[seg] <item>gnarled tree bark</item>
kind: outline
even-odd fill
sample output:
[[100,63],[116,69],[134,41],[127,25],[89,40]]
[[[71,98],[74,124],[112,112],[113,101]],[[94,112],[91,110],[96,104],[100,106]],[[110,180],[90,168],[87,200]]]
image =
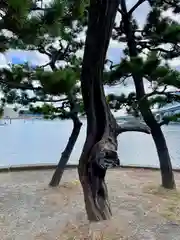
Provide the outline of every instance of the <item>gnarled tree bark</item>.
[[80,181],[81,182],[84,194],[85,205],[89,221],[96,221],[109,219],[111,215],[111,212],[105,180],[106,171],[108,167],[119,165],[119,160],[117,154],[117,142],[116,138],[117,134],[116,131],[117,125],[115,119],[114,119],[106,102],[102,81],[105,58],[115,18],[119,3],[119,0],[103,0],[105,1],[97,0],[91,0],[89,10],[88,28],[87,32],[81,77],[81,85],[85,111],[87,116],[87,134],[85,144],[80,159],[78,169]]

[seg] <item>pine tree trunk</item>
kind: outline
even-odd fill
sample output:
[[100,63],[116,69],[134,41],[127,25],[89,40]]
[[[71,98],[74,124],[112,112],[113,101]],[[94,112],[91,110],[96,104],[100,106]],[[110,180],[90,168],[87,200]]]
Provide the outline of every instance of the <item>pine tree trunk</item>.
[[[68,141],[68,142],[63,152],[62,153],[60,160],[53,175],[51,180],[49,184],[49,186],[53,187],[57,187],[60,183],[65,167],[69,159],[74,147],[76,142],[79,135],[82,124],[79,119],[78,115],[79,109],[79,107],[77,103],[76,94],[75,94],[73,89],[68,93],[68,97],[67,95],[70,105],[70,112],[71,118],[73,122],[73,129]],[[51,61],[50,64],[52,71],[56,71],[58,70],[56,66],[54,61]]]
[[149,103],[147,99],[142,100],[145,93],[143,95],[142,86],[141,88],[137,81],[136,85],[137,97],[139,101],[140,110],[144,120],[151,130],[151,133],[155,144],[159,159],[161,172],[162,184],[163,187],[168,189],[172,189],[176,188],[173,172],[172,167],[171,161],[168,149],[164,135],[159,124],[156,120],[150,109]]
[[[162,131],[160,126],[156,120],[150,109],[149,103],[146,99],[142,101],[143,96],[144,98],[145,93],[143,93],[144,89],[144,85],[142,89],[142,87],[140,82],[136,80],[135,85],[136,86],[137,98],[139,101],[140,110],[144,120],[151,130],[151,133],[155,144],[159,159],[162,181],[162,185],[164,188],[171,189],[175,188],[175,182],[172,167],[171,161],[170,157],[165,138]],[[143,79],[142,82],[143,84]]]
[[87,132],[86,139],[80,159],[78,169],[79,176],[82,186],[84,195],[85,205],[89,221],[96,221],[109,219],[111,215],[111,211],[108,197],[107,188],[105,182],[106,168],[119,165],[119,160],[117,155],[116,122],[112,115],[106,101],[102,81],[105,58],[115,18],[119,3],[119,0],[106,0],[102,1],[100,0],[91,0],[90,3],[89,12],[88,27],[81,76],[81,85],[85,111],[87,116]]
[[165,138],[159,125],[156,121],[155,124],[148,124],[151,125],[151,130],[152,136],[154,140],[156,147],[160,163],[161,174],[162,180],[162,186],[168,189],[172,189],[176,188],[172,168],[171,161]]
[[53,187],[57,187],[58,186],[60,182],[66,165],[69,159],[74,147],[76,142],[79,135],[82,124],[79,119],[76,113],[73,117],[72,115],[73,127],[73,129],[68,141],[68,142],[62,154],[59,162],[51,180],[49,184],[49,186]]
[[[136,91],[136,95],[137,99],[139,102],[139,108],[144,120],[151,130],[151,133],[154,140],[159,158],[161,174],[162,178],[162,186],[165,188],[171,189],[175,188],[175,184],[174,177],[172,169],[171,161],[166,142],[160,126],[155,119],[150,108],[149,102],[148,101],[145,97],[145,92],[143,80],[142,76],[137,73],[133,73],[132,75],[134,82]],[[126,5],[126,1],[125,0],[121,0],[121,8],[124,13],[122,17],[124,32],[126,36],[130,57],[131,59],[138,56],[138,52],[137,50],[134,32],[132,28],[131,16],[127,13]]]

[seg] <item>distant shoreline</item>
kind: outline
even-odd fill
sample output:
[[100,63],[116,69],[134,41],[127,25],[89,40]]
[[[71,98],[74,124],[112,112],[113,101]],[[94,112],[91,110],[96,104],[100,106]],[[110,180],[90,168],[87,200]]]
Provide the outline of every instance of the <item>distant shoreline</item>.
[[[50,170],[55,169],[57,165],[55,164],[35,164],[31,165],[30,164],[26,165],[15,165],[4,167],[0,167],[0,173],[11,172],[29,171],[46,170]],[[135,169],[145,170],[158,171],[160,170],[158,167],[148,166],[129,165],[128,165],[121,165],[121,166],[113,168],[112,168],[109,170],[114,169],[122,168],[125,169],[132,169],[137,170]],[[72,169],[77,168],[78,165],[76,164],[69,164],[67,165],[66,165],[65,169]],[[180,173],[180,168],[174,168],[173,171],[176,172]]]
[[[40,120],[43,121],[71,121],[71,119],[58,119],[60,118],[52,119],[47,119],[40,117],[22,117],[24,118],[19,117],[17,118],[1,118],[0,120],[3,121],[8,121],[4,123],[0,123],[0,126],[4,126],[8,124],[9,121],[11,124],[12,119],[13,121],[16,120],[33,121],[37,120],[40,121]],[[124,116],[120,117],[115,117],[115,118],[117,122],[120,121],[128,121],[132,120],[144,122],[142,119],[132,118],[134,117],[128,116]],[[174,125],[180,125],[180,122],[171,122],[167,125],[163,125],[163,126]],[[86,121],[86,117],[80,117],[79,116],[80,120],[82,120]]]

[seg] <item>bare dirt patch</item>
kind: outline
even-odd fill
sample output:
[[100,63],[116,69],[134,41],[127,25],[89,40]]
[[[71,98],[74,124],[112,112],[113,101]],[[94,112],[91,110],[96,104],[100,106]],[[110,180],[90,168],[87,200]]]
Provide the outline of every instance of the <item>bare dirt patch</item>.
[[[108,171],[107,180],[110,200],[112,206],[113,216],[112,220],[99,223],[90,223],[87,221],[84,207],[83,196],[76,170],[66,170],[60,187],[56,188],[49,188],[48,185],[52,175],[52,171],[38,171],[26,172],[0,173],[0,240],[7,240],[80,240],[119,240],[123,239],[136,240],[180,240],[180,192],[168,191],[158,187],[160,184],[160,173],[155,171],[136,169],[120,169]],[[180,191],[180,174],[176,174],[176,179],[177,187]]]

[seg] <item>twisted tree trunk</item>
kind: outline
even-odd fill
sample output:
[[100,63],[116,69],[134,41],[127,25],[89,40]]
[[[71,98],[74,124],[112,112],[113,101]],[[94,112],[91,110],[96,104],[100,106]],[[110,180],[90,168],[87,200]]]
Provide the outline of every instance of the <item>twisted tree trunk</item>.
[[82,70],[81,81],[82,93],[85,111],[87,116],[87,134],[85,143],[79,163],[78,169],[80,181],[81,182],[84,194],[85,205],[88,217],[89,220],[94,221],[109,219],[111,215],[111,212],[105,180],[106,171],[108,167],[115,166],[119,164],[117,153],[116,126],[116,121],[112,116],[109,108],[106,102],[102,81],[105,58],[115,18],[119,3],[119,0],[103,0],[105,1],[97,0],[90,0],[89,14],[88,27],[85,48]]
[[111,215],[111,211],[109,202],[107,189],[105,181],[106,170],[111,167],[118,166],[119,164],[119,160],[117,154],[117,135],[127,131],[137,131],[149,133],[149,128],[144,124],[137,122],[130,122],[117,125],[116,121],[112,115],[109,106],[107,105],[102,82],[104,65],[107,50],[116,14],[119,4],[119,0],[91,0],[90,3],[88,27],[81,76],[81,85],[84,107],[87,117],[87,132],[86,139],[80,159],[78,168],[79,178],[82,185],[84,195],[85,205],[89,221],[96,221],[109,219]]

